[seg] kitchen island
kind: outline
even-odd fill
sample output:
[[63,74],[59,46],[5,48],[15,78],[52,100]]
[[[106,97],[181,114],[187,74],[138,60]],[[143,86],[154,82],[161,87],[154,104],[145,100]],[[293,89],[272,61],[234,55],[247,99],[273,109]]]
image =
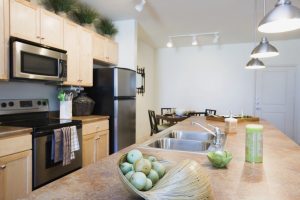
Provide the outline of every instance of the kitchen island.
[[[227,135],[227,140],[225,149],[233,153],[233,158],[227,169],[216,169],[212,167],[205,155],[195,153],[183,152],[144,148],[142,144],[133,145],[94,164],[90,165],[32,192],[26,199],[41,199],[45,200],[50,199],[105,199],[117,200],[126,199],[134,199],[119,179],[117,169],[117,163],[120,156],[134,148],[138,148],[144,153],[155,155],[159,158],[176,162],[186,159],[193,159],[200,163],[210,176],[213,191],[215,199],[296,199],[300,199],[300,147],[280,131],[266,121],[259,122],[264,126],[264,162],[261,164],[251,164],[245,162],[245,126],[248,122],[239,123],[237,133]],[[189,130],[202,131],[200,127],[191,125],[192,121],[206,123],[205,117],[192,117],[158,134],[151,138],[152,140],[166,133],[170,130]],[[217,126],[224,130],[224,123],[209,121],[210,124]]]

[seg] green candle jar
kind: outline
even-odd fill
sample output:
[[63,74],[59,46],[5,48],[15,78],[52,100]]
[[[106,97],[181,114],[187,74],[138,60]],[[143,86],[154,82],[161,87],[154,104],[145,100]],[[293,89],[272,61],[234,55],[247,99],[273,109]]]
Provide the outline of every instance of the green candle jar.
[[246,126],[246,142],[245,157],[246,162],[255,163],[262,163],[263,161],[263,133],[262,135],[263,130],[263,126],[258,124],[250,124]]

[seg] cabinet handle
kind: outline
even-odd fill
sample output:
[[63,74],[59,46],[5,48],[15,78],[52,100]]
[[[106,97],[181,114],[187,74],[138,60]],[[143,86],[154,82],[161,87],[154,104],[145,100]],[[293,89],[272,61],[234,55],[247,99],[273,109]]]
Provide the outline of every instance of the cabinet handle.
[[40,38],[40,36],[36,36],[36,38]]
[[1,165],[1,169],[5,169],[6,167],[6,165]]
[[46,38],[42,37],[40,38],[43,40]]

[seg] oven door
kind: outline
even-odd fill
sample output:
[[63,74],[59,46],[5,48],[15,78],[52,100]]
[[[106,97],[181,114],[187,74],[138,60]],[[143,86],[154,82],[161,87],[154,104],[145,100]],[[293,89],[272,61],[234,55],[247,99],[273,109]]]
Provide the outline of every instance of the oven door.
[[28,44],[18,41],[14,41],[12,44],[12,74],[13,78],[31,79],[51,81],[62,81],[66,80],[66,61],[67,57],[65,53],[63,53],[45,48]]
[[[39,133],[39,137],[34,136],[33,139],[33,189],[36,189],[61,177],[62,177],[82,167],[82,128],[77,128],[78,137],[80,146],[80,150],[75,152],[75,159],[70,162],[72,163],[63,167],[62,162],[54,163],[51,159],[52,138],[53,134],[53,130],[47,132]],[[36,133],[32,134],[36,135]]]

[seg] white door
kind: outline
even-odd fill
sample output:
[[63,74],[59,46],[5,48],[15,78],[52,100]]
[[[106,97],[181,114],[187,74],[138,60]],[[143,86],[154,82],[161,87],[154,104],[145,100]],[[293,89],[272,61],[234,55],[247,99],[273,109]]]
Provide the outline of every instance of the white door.
[[295,86],[296,72],[294,67],[273,67],[275,68],[270,67],[263,70],[258,70],[256,74],[256,94],[255,111],[255,115],[270,122],[292,139],[294,138],[294,115],[295,93]]

